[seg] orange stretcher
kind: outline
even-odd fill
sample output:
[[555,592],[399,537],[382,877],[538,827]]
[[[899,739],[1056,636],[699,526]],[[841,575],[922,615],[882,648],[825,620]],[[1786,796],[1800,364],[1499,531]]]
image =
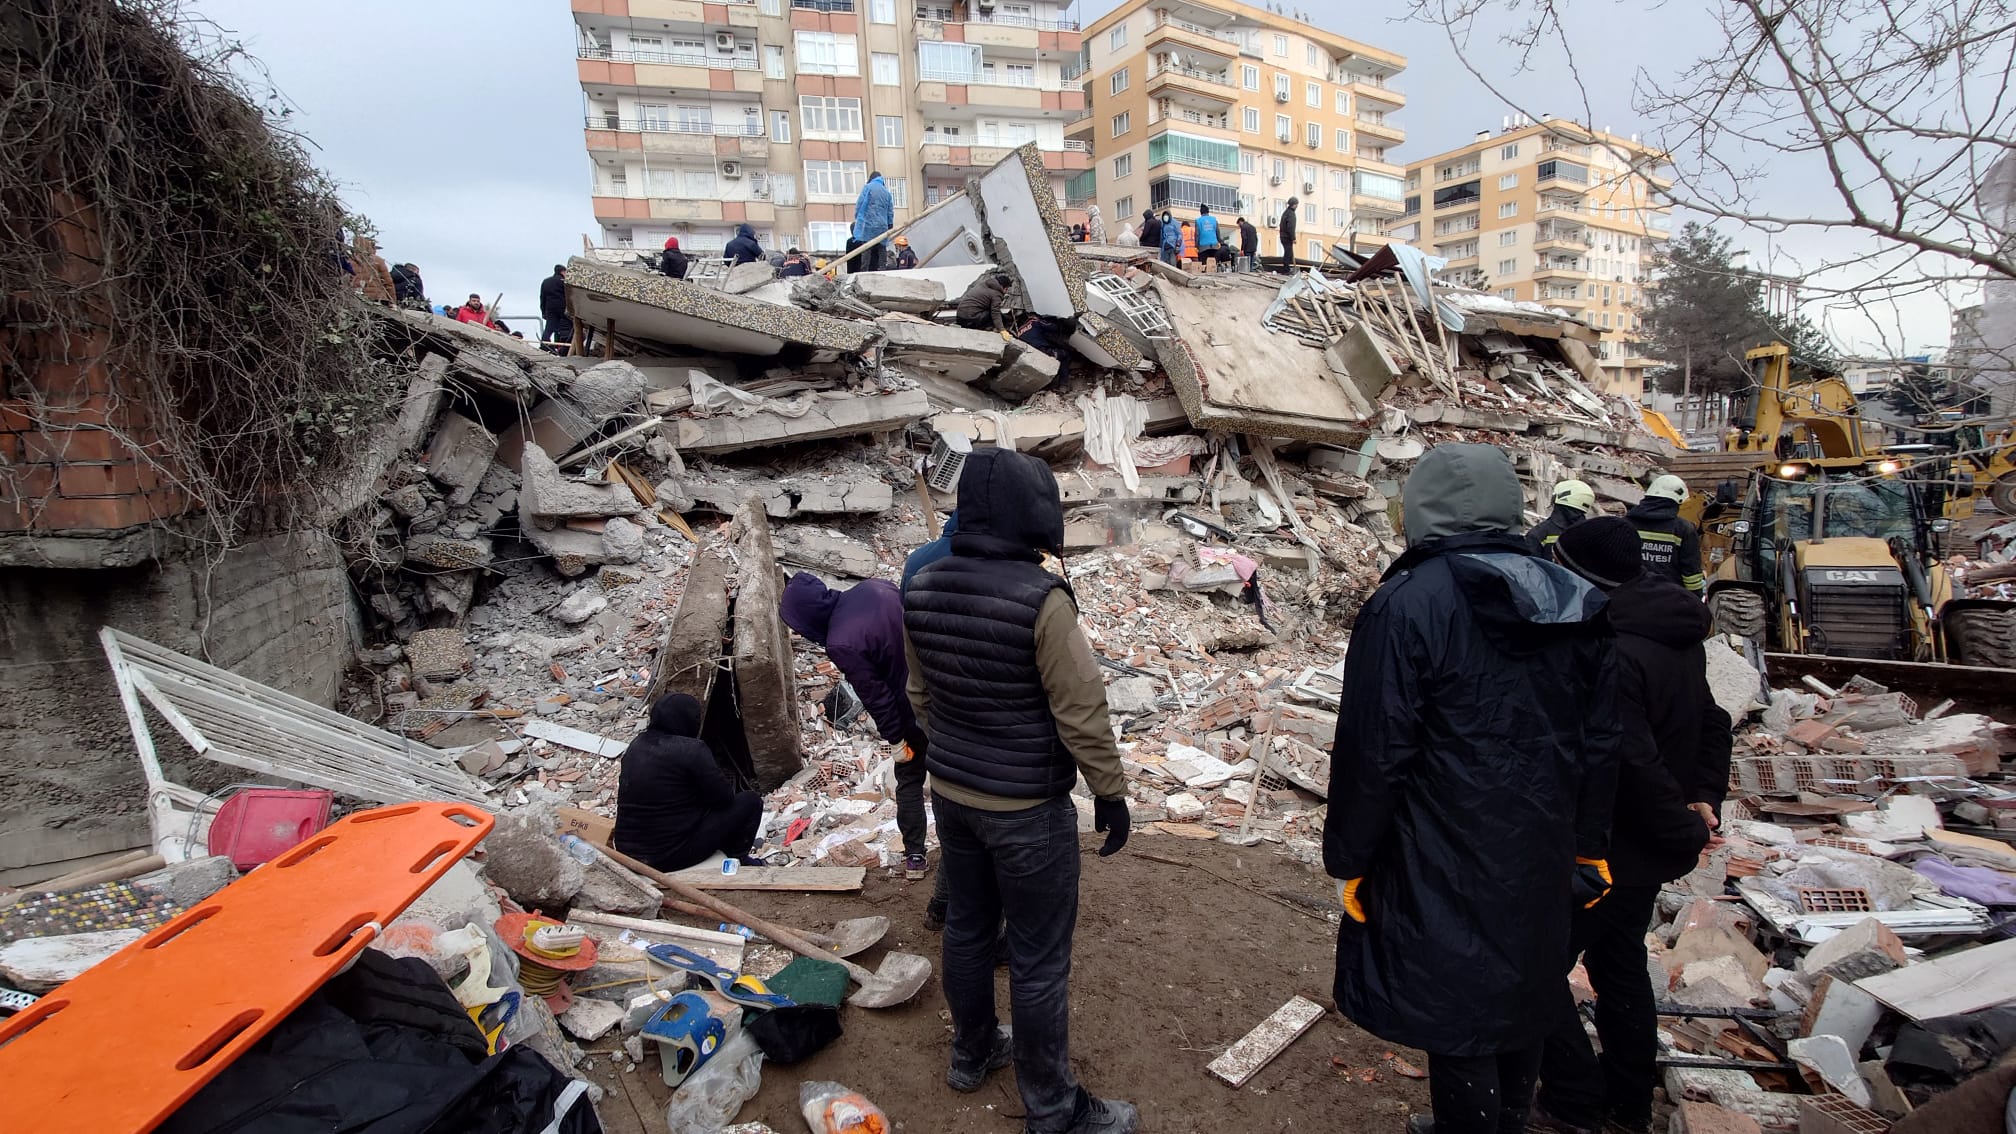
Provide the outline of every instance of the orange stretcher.
[[492,830],[494,819],[476,807],[459,803],[408,803],[352,814],[264,865],[48,994],[27,1010],[0,1023],[0,1083],[6,1083],[7,1109],[45,1129],[140,1134],[157,1126],[371,943],[381,930]]

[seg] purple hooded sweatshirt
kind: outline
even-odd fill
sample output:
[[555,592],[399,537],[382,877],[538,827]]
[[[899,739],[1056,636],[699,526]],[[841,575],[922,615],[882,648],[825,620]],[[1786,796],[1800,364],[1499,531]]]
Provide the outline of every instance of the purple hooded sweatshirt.
[[907,695],[907,669],[904,646],[901,593],[894,584],[880,580],[867,580],[845,591],[834,591],[815,575],[803,571],[789,579],[781,603],[781,615],[790,629],[821,645],[863,701],[884,741],[894,743],[916,731],[915,717]]

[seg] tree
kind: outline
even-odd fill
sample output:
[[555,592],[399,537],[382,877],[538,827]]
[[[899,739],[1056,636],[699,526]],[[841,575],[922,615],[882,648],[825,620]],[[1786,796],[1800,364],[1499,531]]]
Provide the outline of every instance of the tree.
[[1657,285],[1648,289],[1640,313],[1648,354],[1670,363],[1650,373],[1656,389],[1679,394],[1740,392],[1749,382],[1744,353],[1771,334],[1754,279],[1735,265],[1736,254],[1731,239],[1705,226],[1691,222],[1653,258]]

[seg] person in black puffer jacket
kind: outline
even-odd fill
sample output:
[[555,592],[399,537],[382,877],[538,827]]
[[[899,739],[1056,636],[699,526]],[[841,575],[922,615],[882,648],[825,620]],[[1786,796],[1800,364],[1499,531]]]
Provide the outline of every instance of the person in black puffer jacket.
[[1570,1013],[1544,1046],[1538,1125],[1554,1130],[1595,1130],[1609,1122],[1630,1131],[1645,1131],[1650,1123],[1657,1054],[1655,995],[1647,974],[1645,935],[1661,885],[1689,873],[1709,841],[1726,789],[1731,750],[1731,719],[1714,701],[1706,676],[1704,643],[1713,622],[1706,606],[1681,586],[1642,564],[1640,529],[1626,519],[1599,516],[1566,530],[1550,549],[1557,561],[1606,592],[1619,667],[1617,713],[1623,729],[1609,858],[1614,886],[1601,902],[1577,913],[1571,939],[1596,993],[1596,1022],[1603,1053],[1599,1061],[1579,1020]]
[[707,861],[715,852],[747,861],[761,823],[763,797],[753,791],[736,792],[721,770],[710,748],[698,738],[703,718],[701,703],[687,694],[670,694],[660,699],[651,710],[648,727],[622,753],[613,841],[614,848],[661,871],[677,871]]
[[[1071,790],[1081,770],[1094,797],[1095,829],[1110,833],[1100,855],[1116,853],[1129,836],[1126,787],[1112,733],[1099,667],[1077,623],[1077,606],[1067,582],[1043,568],[1043,552],[1062,553],[1063,519],[1058,486],[1045,462],[1008,449],[984,448],[968,456],[959,479],[959,526],[946,557],[922,567],[903,594],[908,691],[921,732],[943,856],[939,872],[950,894],[943,943],[943,983],[955,1030],[948,1085],[964,1093],[979,1089],[989,1072],[1013,1062],[1031,1134],[1129,1134],[1139,1121],[1132,1105],[1093,1098],[1077,1081],[1069,1060],[1069,972],[1078,901],[1079,847]],[[997,926],[1006,916],[1014,1033],[998,1027],[993,960]]]

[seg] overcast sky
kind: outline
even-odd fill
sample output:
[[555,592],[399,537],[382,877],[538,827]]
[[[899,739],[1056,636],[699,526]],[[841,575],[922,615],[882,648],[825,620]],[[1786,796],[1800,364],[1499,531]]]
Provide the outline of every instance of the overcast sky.
[[[564,0],[453,0],[447,3],[348,0],[337,19],[329,7],[257,0],[192,0],[192,10],[218,24],[264,65],[276,90],[295,108],[293,126],[313,142],[316,161],[343,185],[352,210],[372,218],[387,259],[417,263],[436,302],[503,293],[505,315],[533,312],[538,282],[597,232],[590,205],[569,7]],[[1496,129],[1512,109],[1465,71],[1441,28],[1404,19],[1405,0],[1311,0],[1298,7],[1317,25],[1409,57],[1400,85],[1411,101],[1400,119],[1410,138],[1396,156],[1409,161],[1460,145],[1481,129]],[[1574,44],[1596,126],[1625,134],[1646,129],[1630,109],[1634,74],[1641,65],[1663,73],[1712,48],[1714,32],[1697,0],[1581,0],[1588,18]],[[1565,79],[1556,55],[1520,76],[1513,55],[1486,35],[1468,52],[1520,106],[1565,117],[1584,118],[1581,95]],[[1916,301],[1879,334],[1866,325],[1827,315],[1835,339],[1852,351],[1909,353],[1947,342],[1948,316],[1943,303]],[[1811,239],[1769,244],[1761,234],[1731,230],[1760,267],[1768,260],[1784,271],[1821,253]],[[1080,0],[1079,18],[1087,24],[1113,5],[1107,0]],[[1787,183],[1781,201],[1795,202],[1812,187]]]

